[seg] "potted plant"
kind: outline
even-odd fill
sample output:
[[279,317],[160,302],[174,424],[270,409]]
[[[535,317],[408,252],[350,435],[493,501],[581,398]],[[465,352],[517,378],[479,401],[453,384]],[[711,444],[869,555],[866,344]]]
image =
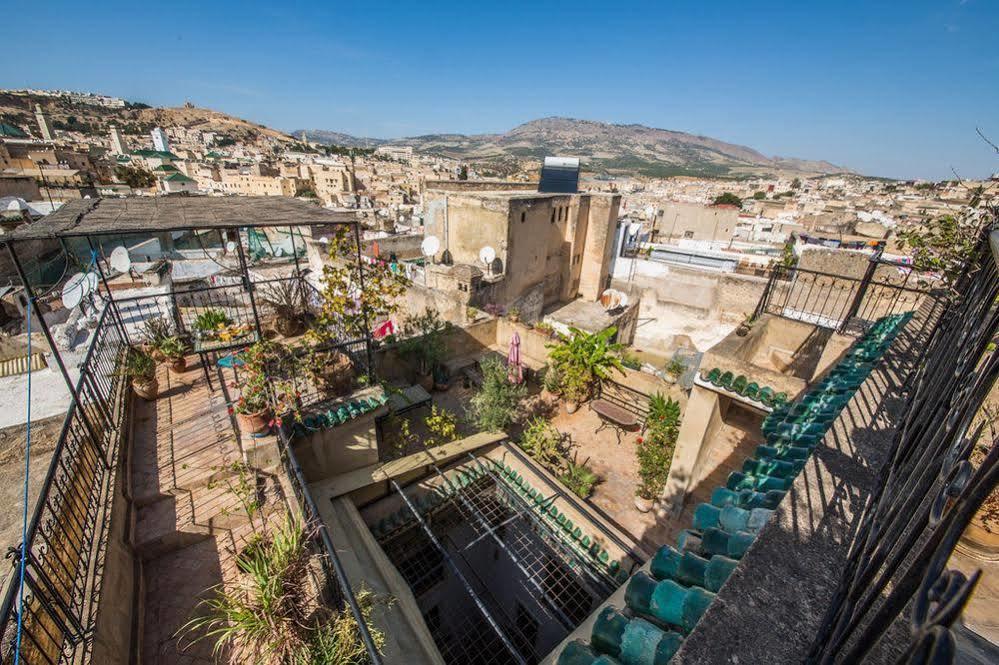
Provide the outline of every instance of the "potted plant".
[[448,390],[450,386],[450,372],[446,366],[442,364],[437,364],[432,372],[433,378],[433,386],[434,390],[443,392]]
[[741,337],[744,337],[748,335],[754,323],[754,318],[752,314],[746,314],[743,320],[736,329],[736,334]]
[[666,378],[669,383],[676,383],[681,375],[686,371],[686,366],[679,359],[673,358],[667,365],[665,369]]
[[161,362],[165,360],[158,347],[161,342],[166,338],[170,336],[170,328],[169,324],[165,318],[161,316],[154,316],[147,319],[143,322],[143,331],[142,333],[144,350],[153,357],[156,361]]
[[199,338],[209,340],[219,338],[220,334],[228,328],[232,326],[233,322],[231,318],[222,309],[207,309],[199,314],[196,318],[193,326]]
[[601,381],[610,378],[612,369],[624,374],[620,356],[624,349],[623,345],[612,341],[618,330],[613,326],[593,334],[574,328],[570,328],[570,336],[556,345],[549,345],[551,362],[561,371],[563,395],[566,400],[566,409],[568,413],[574,412],[580,403],[587,400]]
[[178,336],[172,336],[162,339],[157,348],[160,353],[171,370],[177,373],[183,372],[187,369],[186,354],[188,351],[188,346],[184,340]]
[[510,321],[515,323],[519,321],[520,317],[520,309],[516,307],[512,307],[508,310],[507,315]]
[[276,331],[285,338],[297,336],[304,331],[304,316],[306,312],[306,308],[301,285],[297,279],[290,279],[267,284],[260,292],[261,300],[272,308],[276,314],[275,327]]
[[655,496],[645,485],[640,483],[638,489],[636,489],[634,502],[635,508],[642,513],[646,513],[652,510],[655,504]]
[[243,384],[240,396],[232,406],[231,411],[235,414],[240,430],[248,434],[254,434],[261,433],[269,429],[272,421],[273,412],[270,396],[268,392],[268,383],[266,375],[251,375]]
[[534,325],[534,330],[542,335],[547,338],[551,338],[554,333],[554,328],[548,323],[544,321],[541,321]]
[[545,399],[549,400],[562,394],[562,376],[561,371],[557,365],[549,365],[545,370],[542,381],[542,392]]
[[130,349],[126,357],[124,367],[124,374],[131,378],[131,385],[136,394],[146,400],[152,400],[157,397],[158,389],[158,382],[155,374],[156,368],[156,363],[150,355],[138,349]]

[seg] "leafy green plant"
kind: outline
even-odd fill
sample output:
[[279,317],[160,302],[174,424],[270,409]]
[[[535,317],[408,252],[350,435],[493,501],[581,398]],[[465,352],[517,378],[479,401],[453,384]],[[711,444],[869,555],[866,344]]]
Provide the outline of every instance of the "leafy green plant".
[[640,370],[642,365],[641,360],[636,356],[625,351],[621,355],[620,361],[624,367],[634,370]]
[[296,278],[267,283],[259,292],[261,300],[272,308],[279,317],[291,321],[301,320],[306,311],[305,301],[303,297],[302,286]]
[[501,430],[507,427],[515,418],[519,404],[526,394],[526,386],[509,383],[506,364],[495,358],[489,357],[480,362],[483,378],[482,385],[478,392],[471,398],[470,411],[472,419],[478,428],[489,431]]
[[730,192],[724,192],[716,197],[713,202],[714,205],[733,205],[739,208],[742,208],[742,201],[740,197]]
[[430,415],[428,415],[424,421],[431,435],[425,439],[424,443],[426,447],[430,448],[439,446],[457,439],[457,418],[454,413],[442,407],[438,409],[437,405],[432,405]]
[[581,464],[577,463],[575,457],[572,461],[567,461],[565,469],[559,478],[562,483],[581,499],[586,499],[592,495],[595,487],[600,481],[600,477],[588,465],[588,459]]
[[673,358],[667,365],[665,369],[666,373],[676,379],[678,379],[686,370],[686,366],[683,362],[676,358]]
[[558,471],[561,467],[567,448],[563,435],[546,419],[539,417],[534,417],[529,422],[518,443],[519,447],[542,465],[550,469]]
[[571,401],[582,401],[589,397],[602,380],[609,379],[613,370],[624,373],[620,355],[624,349],[624,345],[611,341],[617,332],[617,328],[612,326],[597,333],[590,334],[576,328],[570,328],[570,337],[555,345],[549,345],[551,362],[562,372],[564,396]]
[[233,324],[232,319],[223,310],[217,309],[209,309],[200,313],[196,318],[194,324],[195,329],[205,332],[215,331]]
[[188,352],[189,348],[188,344],[180,336],[170,336],[162,339],[156,347],[167,359],[176,359],[182,357]]
[[402,327],[402,339],[398,344],[399,354],[408,360],[416,362],[418,371],[421,377],[431,373],[444,356],[445,348],[444,337],[448,324],[442,320],[437,310],[428,307],[420,314],[409,318]]
[[155,376],[156,366],[156,362],[151,356],[136,348],[131,348],[126,356],[122,371],[125,375],[134,379],[145,380],[151,379]]
[[154,347],[158,346],[160,342],[171,335],[171,330],[169,322],[162,316],[153,316],[143,321],[141,335],[144,342]]
[[545,370],[542,381],[544,389],[553,394],[560,394],[562,390],[562,372],[556,365],[549,365]]
[[668,477],[680,425],[681,410],[678,402],[659,393],[650,397],[645,436],[639,438],[636,454],[639,465],[639,483],[635,494],[646,500],[653,500],[662,494]]

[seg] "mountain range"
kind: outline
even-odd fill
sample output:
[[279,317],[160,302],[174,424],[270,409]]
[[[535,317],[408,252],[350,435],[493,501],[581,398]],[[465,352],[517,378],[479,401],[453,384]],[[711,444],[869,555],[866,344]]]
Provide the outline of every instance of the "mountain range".
[[311,141],[350,147],[411,146],[419,153],[450,157],[493,168],[501,172],[526,161],[536,163],[546,155],[579,156],[589,170],[596,173],[619,174],[631,173],[657,177],[680,175],[711,177],[740,177],[781,173],[809,174],[854,173],[850,169],[824,161],[764,155],[755,149],[704,136],[634,124],[615,124],[561,117],[547,117],[522,124],[502,134],[433,134],[386,140],[360,137],[322,130],[294,130],[295,138],[307,137]]

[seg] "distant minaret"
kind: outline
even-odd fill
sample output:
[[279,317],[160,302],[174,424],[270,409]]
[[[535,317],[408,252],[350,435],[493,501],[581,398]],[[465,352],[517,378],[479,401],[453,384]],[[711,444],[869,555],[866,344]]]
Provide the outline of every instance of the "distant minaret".
[[112,150],[114,154],[123,155],[127,154],[127,145],[124,137],[120,129],[115,125],[111,125],[110,130],[110,138]]
[[43,140],[50,141],[54,140],[54,131],[49,120],[42,110],[40,105],[36,104],[35,111],[35,115]]
[[170,150],[169,140],[164,130],[160,127],[156,127],[151,132],[151,134],[155,150],[162,152],[169,152]]

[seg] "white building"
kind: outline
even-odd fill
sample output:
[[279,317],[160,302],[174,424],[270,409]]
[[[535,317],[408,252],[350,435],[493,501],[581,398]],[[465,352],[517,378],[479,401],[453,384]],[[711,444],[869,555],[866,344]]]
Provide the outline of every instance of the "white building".
[[151,132],[151,134],[155,150],[162,152],[169,152],[170,150],[169,139],[165,131],[161,127],[156,127]]
[[128,148],[124,136],[119,128],[115,125],[111,125],[110,130],[110,138],[112,153],[119,155],[123,155],[128,154]]

